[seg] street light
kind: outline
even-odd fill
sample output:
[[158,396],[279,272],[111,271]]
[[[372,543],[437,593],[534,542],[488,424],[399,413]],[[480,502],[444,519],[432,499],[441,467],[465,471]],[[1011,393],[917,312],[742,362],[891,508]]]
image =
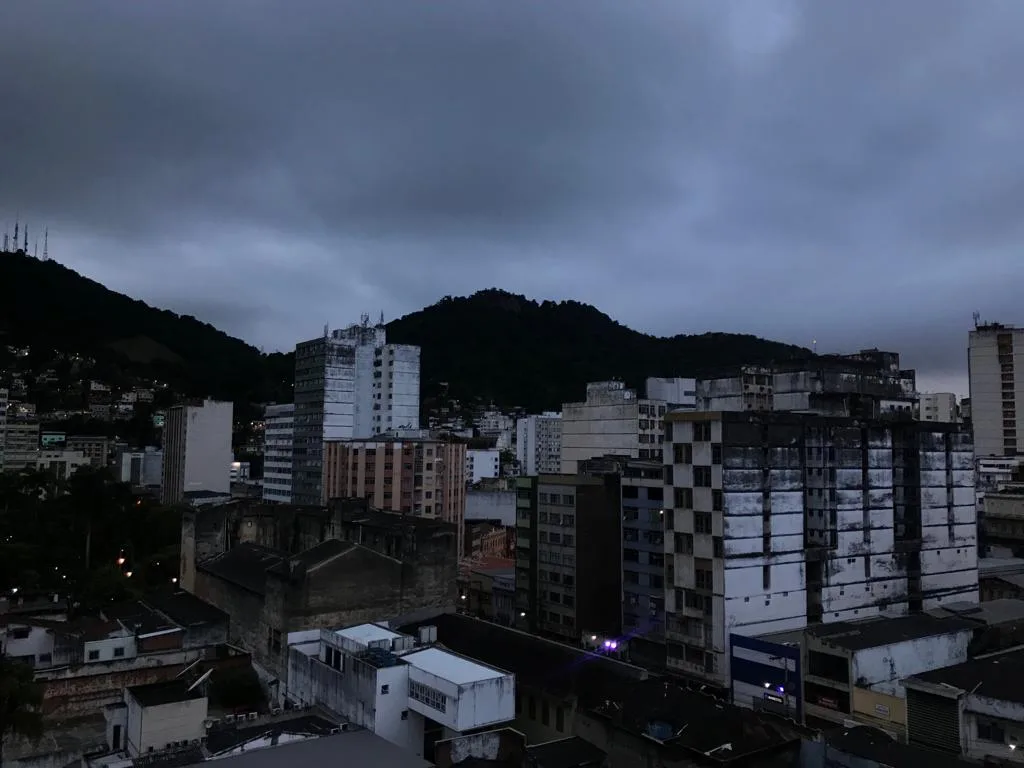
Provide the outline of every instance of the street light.
[[133,571],[130,570],[125,572],[125,574],[127,578],[131,578],[133,574]]

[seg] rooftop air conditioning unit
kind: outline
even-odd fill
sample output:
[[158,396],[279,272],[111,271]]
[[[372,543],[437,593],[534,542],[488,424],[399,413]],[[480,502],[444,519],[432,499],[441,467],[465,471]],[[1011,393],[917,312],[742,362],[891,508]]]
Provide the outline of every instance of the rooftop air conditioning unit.
[[249,712],[247,718],[248,716],[248,720],[252,721],[257,719],[258,717],[258,712]]

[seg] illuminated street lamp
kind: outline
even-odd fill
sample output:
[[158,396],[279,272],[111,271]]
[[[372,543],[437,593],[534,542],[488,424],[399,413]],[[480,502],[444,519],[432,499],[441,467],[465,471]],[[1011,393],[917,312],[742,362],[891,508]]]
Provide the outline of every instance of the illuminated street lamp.
[[130,570],[125,572],[125,574],[127,578],[131,578],[133,574],[133,571]]

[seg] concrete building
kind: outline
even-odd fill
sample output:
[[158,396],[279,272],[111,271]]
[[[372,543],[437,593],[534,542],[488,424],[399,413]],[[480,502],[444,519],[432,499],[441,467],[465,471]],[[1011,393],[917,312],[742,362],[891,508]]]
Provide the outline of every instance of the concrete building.
[[917,409],[916,376],[914,371],[901,369],[898,354],[876,350],[863,350],[857,354],[820,356],[812,359],[787,361],[771,366],[745,366],[720,377],[708,378],[697,382],[697,409],[707,411],[790,411],[815,413],[825,415],[873,418],[891,412],[913,413]]
[[537,415],[531,415],[517,419],[516,427],[516,455],[521,474],[529,476],[541,474],[557,474],[561,469],[561,438],[562,432],[561,413],[553,412],[547,412]]
[[448,523],[371,509],[363,499],[334,503],[327,508],[241,502],[183,512],[181,585],[231,615],[230,640],[249,651],[270,682],[283,679],[289,632],[370,620],[381,615],[408,615],[422,609],[453,610],[456,602],[455,530]]
[[499,451],[511,449],[516,426],[513,418],[497,410],[489,409],[480,414],[474,421],[474,426],[478,436],[495,440],[495,446]]
[[1019,683],[1024,676],[1024,652],[1017,650],[984,656],[956,665],[917,674],[905,680],[908,742],[913,745],[996,765],[1018,765],[1022,759],[1018,754],[1020,745],[1024,742],[1024,694]]
[[5,471],[17,471],[37,467],[40,447],[40,426],[38,422],[32,420],[12,418],[8,412],[5,434],[4,467]]
[[37,456],[35,465],[37,469],[48,472],[51,476],[58,480],[65,480],[69,478],[80,468],[93,465],[91,460],[79,451],[69,450],[59,450],[57,451],[40,451]]
[[7,414],[9,398],[9,394],[7,388],[0,388],[0,472],[3,472],[5,468],[6,428],[7,424]]
[[327,441],[324,446],[324,479],[322,504],[337,498],[362,498],[378,509],[441,520],[458,527],[458,554],[464,552],[463,533],[466,504],[466,445],[462,443],[430,439],[400,439],[382,435],[378,440]]
[[512,527],[516,526],[516,490],[481,490],[469,489],[466,494],[466,510],[465,517],[467,521],[476,520],[499,520],[503,526]]
[[910,418],[866,421],[809,414],[715,412],[677,413],[667,418],[666,482],[674,517],[666,527],[666,553],[674,578],[666,594],[667,666],[722,684],[727,680],[729,634],[752,636],[886,613],[897,614],[931,608],[950,601],[978,601],[977,537],[970,435],[957,424],[925,423]]
[[979,535],[987,547],[998,547],[1005,548],[1016,557],[1024,557],[1024,483],[1009,483],[1004,485],[997,491],[988,491],[983,498],[984,512],[980,520]]
[[467,484],[474,485],[484,479],[492,479],[500,476],[500,451],[496,448],[493,449],[466,449],[466,469],[465,476]]
[[230,470],[232,461],[233,403],[205,400],[176,406],[168,410],[163,433],[163,474],[161,486],[161,502],[167,504],[182,502],[188,493],[203,492],[230,495]]
[[112,722],[112,729],[124,728],[124,746],[130,758],[138,758],[157,751],[162,751],[175,746],[197,742],[206,735],[206,721],[208,713],[208,700],[201,690],[183,679],[131,687],[125,691],[124,723]]
[[923,421],[952,422],[960,421],[956,395],[952,393],[920,393],[918,417]]
[[516,575],[517,627],[553,636],[575,644],[592,633],[608,636],[619,635],[622,611],[614,596],[621,595],[620,542],[620,490],[617,476],[541,475],[517,479]]
[[976,456],[1013,456],[1024,453],[1024,428],[1021,421],[1024,413],[1018,413],[1017,404],[1024,401],[1024,375],[1017,376],[1017,371],[1024,371],[1024,329],[995,323],[978,324],[969,334],[968,356],[971,409]]
[[91,466],[99,468],[108,466],[110,458],[111,446],[111,441],[103,436],[68,436],[65,440],[65,448],[70,451],[76,451],[82,453],[86,458]]
[[323,629],[294,633],[288,636],[288,670],[285,700],[297,707],[320,705],[408,751],[433,762],[435,742],[479,729],[511,721],[515,716],[515,680],[512,674],[434,646],[437,631],[424,626],[416,636],[404,635],[382,624],[366,623],[337,630]]
[[119,451],[115,458],[115,473],[121,482],[129,483],[134,487],[151,487],[158,488],[162,482],[163,466],[163,451],[155,447],[147,447],[141,451]]
[[696,379],[688,378],[670,378],[648,377],[645,382],[645,396],[650,400],[665,402],[670,409],[695,410],[697,406],[697,399],[696,395],[697,383]]
[[264,420],[264,429],[263,452],[264,462],[262,495],[264,501],[288,504],[292,501],[292,474],[295,404],[267,405]]
[[634,390],[628,389],[619,381],[588,383],[585,402],[564,404],[562,409],[561,472],[565,474],[575,474],[581,461],[607,455],[618,455],[635,458],[662,460],[663,421],[667,408],[666,402],[638,398]]
[[320,504],[323,494],[323,447],[325,442],[369,437],[395,429],[418,429],[420,401],[420,348],[415,346],[387,344],[384,322],[371,327],[365,314],[362,323],[333,331],[326,329],[322,337],[298,344],[295,351],[295,363],[292,501],[299,504]]

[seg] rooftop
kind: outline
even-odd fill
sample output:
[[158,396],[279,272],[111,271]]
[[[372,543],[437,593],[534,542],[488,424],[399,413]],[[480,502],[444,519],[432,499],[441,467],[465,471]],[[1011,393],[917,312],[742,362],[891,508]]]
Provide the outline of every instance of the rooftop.
[[325,737],[305,740],[275,748],[250,750],[236,756],[221,758],[218,762],[218,768],[293,768],[297,766],[328,766],[333,765],[372,766],[376,768],[430,768],[431,764],[409,751],[394,745],[368,731],[358,730]]
[[811,626],[806,629],[807,635],[834,647],[852,651],[856,651],[899,643],[922,638],[976,629],[978,623],[955,617],[941,618],[925,613],[911,615],[874,617],[857,621],[839,622]]
[[1024,573],[1024,558],[1010,557],[978,557],[978,563],[979,577],[995,576],[999,576]]
[[583,739],[576,736],[543,743],[527,748],[527,753],[537,768],[585,768],[601,766],[606,756],[605,752]]
[[197,688],[190,690],[191,681],[180,679],[129,687],[127,691],[144,707],[151,707],[178,702],[199,699],[204,697],[202,692]]
[[334,633],[343,638],[367,645],[373,642],[384,640],[390,641],[401,638],[401,634],[376,624],[368,623],[338,630]]
[[1009,598],[1003,598],[979,603],[960,602],[948,603],[928,611],[932,616],[946,617],[955,616],[982,625],[991,626],[1008,624],[1024,620],[1024,600]]
[[293,735],[316,736],[327,736],[337,724],[319,715],[313,714],[254,724],[241,726],[223,725],[210,729],[207,734],[206,747],[210,754],[214,756],[227,752],[243,744],[262,738],[279,742],[282,736]]
[[447,648],[495,667],[508,670],[516,675],[517,684],[532,685],[554,695],[576,695],[595,702],[605,699],[609,690],[629,687],[647,676],[646,670],[573,647],[465,615],[445,613],[401,627],[400,631],[415,635],[420,626],[437,627],[437,640]]
[[405,653],[400,657],[409,665],[458,685],[464,685],[480,681],[502,677],[509,673],[488,667],[471,660],[438,648],[428,648]]
[[271,567],[285,561],[285,555],[271,549],[248,543],[242,543],[225,552],[198,564],[198,569],[211,574],[257,594],[264,595],[267,570]]
[[228,614],[189,592],[181,590],[171,593],[160,593],[147,596],[144,600],[146,604],[163,614],[180,625],[186,627],[204,624],[216,624],[226,622],[228,618]]
[[120,622],[123,626],[132,631],[142,635],[158,632],[170,629],[178,629],[175,625],[139,601],[134,600],[115,604],[102,610],[107,619]]
[[965,768],[978,765],[957,757],[896,742],[880,731],[869,727],[859,726],[830,735],[827,740],[829,746],[847,754],[874,761],[880,765],[896,768],[918,768],[923,765],[932,768]]
[[940,686],[944,688],[985,697],[991,699],[1024,704],[1024,690],[1019,683],[1024,677],[1024,650],[1017,650],[979,658],[960,664],[919,674],[905,680],[911,685],[915,682]]

